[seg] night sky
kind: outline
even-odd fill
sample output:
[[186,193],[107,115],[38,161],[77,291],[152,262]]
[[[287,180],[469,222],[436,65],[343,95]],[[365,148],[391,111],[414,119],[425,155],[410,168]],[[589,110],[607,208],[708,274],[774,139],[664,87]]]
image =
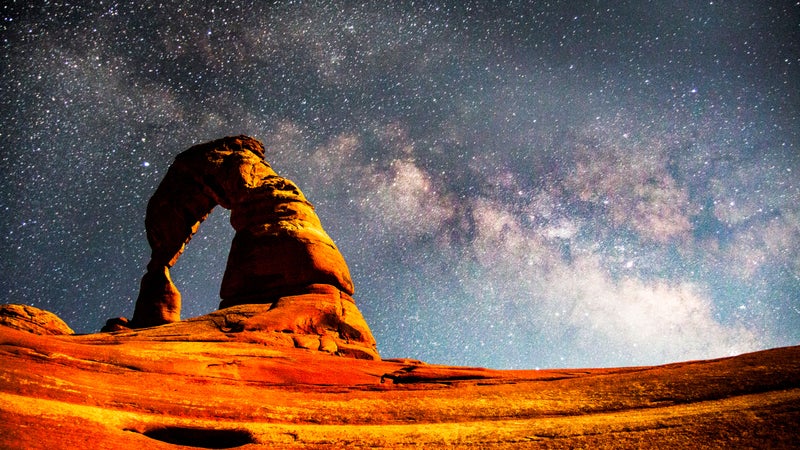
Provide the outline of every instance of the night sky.
[[[3,1],[0,115],[0,302],[29,304],[55,312],[79,333],[96,332],[109,317],[130,316],[149,253],[144,231],[145,206],[175,155],[192,145],[228,135],[247,134],[264,141],[271,166],[301,187],[347,260],[356,286],[356,300],[386,357],[412,357],[432,363],[517,368],[639,365],[716,357],[800,343],[800,3],[792,1],[446,2],[262,2],[26,1]],[[171,272],[184,298],[183,318],[214,311],[232,235],[228,212],[217,207]]]

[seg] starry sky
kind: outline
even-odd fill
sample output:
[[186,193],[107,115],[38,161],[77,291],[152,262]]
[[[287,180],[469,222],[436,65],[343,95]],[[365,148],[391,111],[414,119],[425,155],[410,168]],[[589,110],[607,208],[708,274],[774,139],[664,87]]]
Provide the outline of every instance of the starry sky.
[[[269,2],[16,1],[2,2],[0,87],[0,302],[29,304],[55,312],[79,333],[96,332],[109,317],[130,316],[149,252],[143,226],[146,203],[176,154],[192,145],[228,135],[249,134],[263,141],[272,167],[301,187],[347,260],[356,286],[356,300],[386,357],[411,357],[434,363],[510,368],[612,366],[650,364],[723,356],[800,343],[800,3],[793,1],[563,1]],[[184,298],[183,318],[214,311],[232,235],[228,212],[217,207],[171,272]]]

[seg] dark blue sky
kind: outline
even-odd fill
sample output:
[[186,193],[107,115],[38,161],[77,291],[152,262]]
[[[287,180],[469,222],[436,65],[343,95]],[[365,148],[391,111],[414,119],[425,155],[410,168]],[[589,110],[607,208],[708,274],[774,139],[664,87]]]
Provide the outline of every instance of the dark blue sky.
[[[796,2],[413,2],[166,2],[5,2],[1,10],[2,58],[0,112],[0,301],[34,305],[57,313],[79,332],[96,331],[108,317],[130,316],[148,252],[143,223],[145,204],[176,154],[192,145],[227,135],[250,134],[264,141],[272,167],[301,186],[347,259],[356,285],[356,298],[386,357],[415,357],[429,362],[507,368],[634,365],[721,356],[800,342],[800,5]],[[184,298],[184,318],[214,310],[231,236],[227,212],[218,208],[204,225],[172,272]]]

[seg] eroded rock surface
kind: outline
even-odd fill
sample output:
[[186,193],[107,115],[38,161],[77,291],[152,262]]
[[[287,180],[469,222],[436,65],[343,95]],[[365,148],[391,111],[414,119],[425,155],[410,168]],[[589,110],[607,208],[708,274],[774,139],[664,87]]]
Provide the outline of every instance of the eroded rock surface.
[[31,306],[15,304],[0,305],[0,325],[40,335],[64,335],[73,334],[74,332],[65,322],[56,315],[48,311]]

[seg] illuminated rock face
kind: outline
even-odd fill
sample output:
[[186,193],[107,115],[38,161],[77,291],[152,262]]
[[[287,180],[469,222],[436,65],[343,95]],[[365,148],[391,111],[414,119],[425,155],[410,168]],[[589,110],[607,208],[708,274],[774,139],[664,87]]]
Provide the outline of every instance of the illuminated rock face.
[[[292,307],[293,302],[284,300],[290,297],[307,306],[296,309],[304,315],[291,322],[329,324],[332,329],[358,329],[358,333],[341,338],[356,339],[374,349],[375,341],[351,297],[354,289],[347,265],[337,247],[324,230],[312,205],[294,183],[278,175],[264,159],[264,148],[260,142],[247,136],[228,137],[192,147],[178,155],[148,203],[145,225],[152,254],[142,281],[133,318],[127,326],[137,328],[160,325],[180,321],[181,295],[170,278],[169,272],[200,225],[217,204],[231,211],[231,225],[236,230],[222,283],[220,308],[249,304],[265,304],[264,314],[286,314],[274,309]],[[348,315],[332,315],[327,301],[347,303]],[[272,331],[303,332],[290,326],[286,329]]]
[[41,335],[69,335],[74,333],[72,329],[61,319],[56,315],[50,312],[32,306],[15,304],[0,305],[0,325],[23,331]]
[[[783,348],[723,359],[678,363],[665,366],[592,369],[497,370],[429,364],[411,359],[368,360],[334,357],[321,352],[276,345],[273,341],[294,339],[285,333],[257,334],[266,323],[258,320],[257,305],[240,305],[184,321],[146,329],[84,335],[41,336],[0,325],[0,449],[63,449],[86,448],[130,449],[213,448],[280,449],[409,448],[442,449],[463,448],[542,448],[553,449],[596,448],[694,449],[709,448],[796,448],[800,414],[800,347]],[[311,342],[311,335],[296,335]]]

